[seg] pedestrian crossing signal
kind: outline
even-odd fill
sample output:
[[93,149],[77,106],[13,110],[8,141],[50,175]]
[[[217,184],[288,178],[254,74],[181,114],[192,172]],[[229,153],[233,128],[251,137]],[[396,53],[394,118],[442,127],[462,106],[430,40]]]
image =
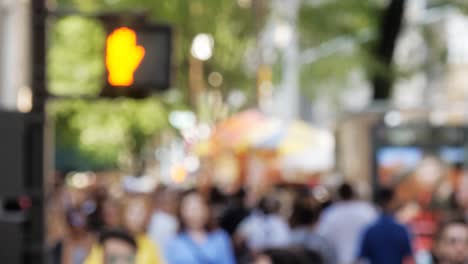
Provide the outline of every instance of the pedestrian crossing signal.
[[135,72],[140,65],[145,55],[145,48],[137,43],[137,34],[134,30],[127,27],[121,27],[116,29],[107,37],[106,44],[106,57],[105,61],[108,74],[108,83],[117,87],[127,87],[134,84],[134,76]]
[[109,97],[118,97],[120,96],[138,98],[143,98],[148,96],[157,91],[165,90],[170,87],[171,67],[172,33],[170,26],[141,23],[121,22],[118,17],[114,19],[108,18],[105,23],[107,34],[105,44],[105,62],[106,74],[105,79],[106,85],[102,91],[100,96]]

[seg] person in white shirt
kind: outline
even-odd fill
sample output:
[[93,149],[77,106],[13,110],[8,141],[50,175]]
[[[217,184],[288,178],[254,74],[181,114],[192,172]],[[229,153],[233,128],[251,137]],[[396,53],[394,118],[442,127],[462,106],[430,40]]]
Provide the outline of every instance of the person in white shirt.
[[253,252],[259,252],[265,249],[287,247],[290,242],[290,228],[286,221],[277,213],[279,208],[279,201],[272,197],[265,197],[260,202],[256,209],[245,219],[241,223],[237,231],[237,236],[244,240],[249,250]]
[[165,249],[167,244],[176,236],[179,230],[179,224],[176,216],[177,204],[177,195],[173,192],[167,189],[163,189],[156,192],[155,203],[155,209],[152,215],[150,220],[148,229],[148,233],[153,242],[158,244],[161,248]]
[[339,187],[338,192],[340,200],[332,205],[323,212],[318,227],[318,233],[329,241],[336,250],[338,259],[338,264],[349,264],[354,263],[357,255],[358,247],[360,243],[361,236],[365,228],[377,219],[378,215],[377,211],[370,203],[356,199],[353,188],[348,184],[345,183]]

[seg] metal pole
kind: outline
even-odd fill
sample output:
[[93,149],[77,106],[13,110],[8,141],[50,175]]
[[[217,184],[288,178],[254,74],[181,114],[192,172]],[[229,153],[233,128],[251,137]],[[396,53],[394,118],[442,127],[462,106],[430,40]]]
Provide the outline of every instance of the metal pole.
[[276,114],[285,120],[290,121],[299,118],[300,102],[300,85],[299,81],[300,67],[299,42],[297,28],[297,22],[301,1],[297,0],[290,0],[286,1],[276,0],[273,5],[275,12],[282,15],[291,28],[292,34],[290,42],[288,46],[284,51],[283,58],[283,67],[282,80],[274,95],[276,108],[278,112]]
[[46,27],[47,11],[46,4],[47,0],[31,0],[31,37],[30,46],[32,55],[30,63],[32,64],[31,74],[32,86],[32,116],[39,121],[33,126],[31,126],[29,132],[31,136],[30,148],[32,160],[29,161],[30,166],[34,168],[29,184],[29,188],[35,206],[32,207],[31,216],[29,227],[29,240],[24,242],[29,248],[25,255],[24,263],[47,263],[45,251],[46,249],[45,240],[46,232],[44,199],[45,195],[44,181],[46,173],[46,169],[51,169],[47,166],[46,162],[50,155],[46,151],[46,138],[45,119],[46,121],[45,109],[47,97],[46,78]]
[[30,0],[2,0],[0,3],[0,108],[7,110],[14,111],[17,109],[17,98],[18,92],[22,89],[28,89],[30,82],[30,26]]
[[32,0],[32,72],[33,107],[32,112],[43,113],[45,108],[45,103],[47,94],[46,83],[46,19],[47,17],[46,0]]

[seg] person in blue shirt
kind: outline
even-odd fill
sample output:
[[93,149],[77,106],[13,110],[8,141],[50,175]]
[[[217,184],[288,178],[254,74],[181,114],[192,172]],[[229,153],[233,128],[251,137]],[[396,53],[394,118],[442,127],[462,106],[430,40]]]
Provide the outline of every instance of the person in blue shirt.
[[377,221],[370,226],[364,233],[360,247],[358,257],[359,260],[366,260],[371,264],[395,264],[412,263],[412,250],[410,236],[406,228],[402,225],[394,218],[393,213],[397,206],[394,196],[394,190],[387,188],[383,188],[378,192],[377,201],[382,210],[380,216]]
[[194,191],[189,191],[182,196],[179,215],[180,217],[181,232],[169,243],[165,251],[168,264],[234,264],[235,261],[230,238],[224,231],[215,228],[211,225],[209,207],[206,202],[200,194]]

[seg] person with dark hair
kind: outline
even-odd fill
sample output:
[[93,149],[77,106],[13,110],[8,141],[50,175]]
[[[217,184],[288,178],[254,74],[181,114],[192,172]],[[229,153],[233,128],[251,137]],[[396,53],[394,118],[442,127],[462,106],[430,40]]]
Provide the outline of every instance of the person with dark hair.
[[236,233],[236,237],[245,242],[248,249],[254,253],[269,248],[280,248],[289,246],[290,240],[290,229],[287,223],[278,213],[280,205],[275,193],[270,193],[260,200],[255,210],[245,219],[240,224]]
[[250,210],[247,206],[245,201],[245,197],[246,193],[242,188],[229,197],[225,205],[225,209],[222,213],[219,220],[220,227],[224,230],[231,236],[233,243],[235,255],[238,263],[249,257],[248,252],[245,247],[245,244],[241,243],[237,243],[234,236],[237,229],[240,224],[245,218],[249,216]]
[[[159,246],[152,241],[146,233],[146,227],[150,212],[149,203],[145,196],[131,196],[126,199],[122,214],[122,223],[125,230],[131,234],[135,239],[138,246],[138,251],[135,257],[135,264],[145,264],[149,263],[160,264],[165,262],[160,253]],[[84,263],[87,264],[99,264],[103,258],[104,250],[101,245],[94,245],[89,255]]]
[[227,206],[226,210],[222,214],[220,220],[220,225],[229,235],[233,235],[241,222],[249,215],[250,211],[245,204],[245,192],[242,188],[240,190],[230,197],[229,197]]
[[377,221],[365,230],[360,247],[358,255],[358,260],[365,260],[372,264],[400,264],[407,263],[413,260],[411,242],[409,233],[405,227],[399,223],[397,221],[393,216],[394,211],[397,209],[398,205],[394,196],[394,191],[388,188],[384,188],[378,191],[376,199],[377,204],[380,206],[381,210],[380,216]]
[[79,206],[68,208],[65,214],[65,218],[67,226],[67,236],[54,247],[52,251],[52,263],[57,264],[63,263],[78,264],[82,264],[88,254],[95,239],[93,235],[88,228],[88,214]]
[[133,237],[128,233],[122,230],[109,230],[102,233],[100,237],[99,242],[103,250],[103,264],[136,264],[137,243]]
[[351,185],[344,183],[339,187],[337,192],[340,200],[334,203],[323,212],[320,218],[317,230],[321,236],[327,238],[330,243],[336,251],[338,262],[340,264],[349,264],[354,262],[356,255],[356,250],[358,246],[360,237],[364,229],[377,218],[377,212],[371,204],[365,201],[358,200]]
[[338,189],[337,193],[340,199],[345,201],[349,201],[354,199],[355,198],[355,194],[353,189],[351,185],[347,183],[343,183]]
[[460,220],[453,220],[443,224],[439,230],[438,235],[437,233],[432,253],[434,258],[433,261],[436,264],[461,264],[468,263],[468,226],[464,221]]
[[194,191],[186,192],[182,197],[179,212],[180,223],[181,227],[180,233],[169,243],[166,249],[166,256],[169,264],[235,264],[234,256],[229,236],[223,231],[215,228],[211,216],[210,209],[207,203],[200,194]]
[[161,188],[155,192],[155,199],[153,212],[150,220],[148,229],[148,233],[152,240],[163,248],[165,248],[169,242],[176,236],[179,228],[179,224],[176,216],[177,214],[177,208],[178,198],[177,194],[173,191],[165,188]]
[[335,249],[326,238],[318,234],[316,230],[316,225],[320,215],[319,209],[312,206],[307,198],[299,198],[294,205],[291,221],[293,226],[291,233],[291,243],[293,246],[300,247],[317,252],[323,260],[323,264],[336,264],[337,262]]

